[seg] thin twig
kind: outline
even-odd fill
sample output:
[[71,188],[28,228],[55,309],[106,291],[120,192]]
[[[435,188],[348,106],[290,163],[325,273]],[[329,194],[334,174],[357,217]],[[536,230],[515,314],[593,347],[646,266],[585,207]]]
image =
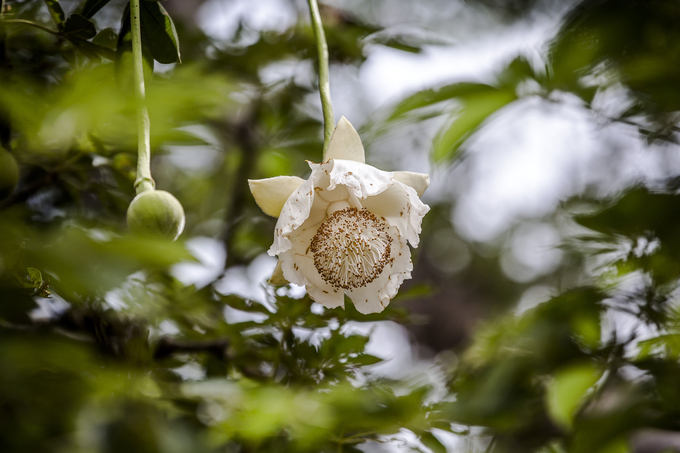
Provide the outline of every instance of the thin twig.
[[231,342],[227,339],[203,340],[181,340],[168,337],[163,337],[158,342],[154,354],[154,359],[161,359],[169,356],[177,352],[208,352],[220,358],[226,358],[226,350]]
[[5,24],[19,24],[28,25],[34,27],[51,34],[57,36],[61,35],[59,31],[53,30],[47,27],[32,21],[21,19],[4,19],[1,21]]

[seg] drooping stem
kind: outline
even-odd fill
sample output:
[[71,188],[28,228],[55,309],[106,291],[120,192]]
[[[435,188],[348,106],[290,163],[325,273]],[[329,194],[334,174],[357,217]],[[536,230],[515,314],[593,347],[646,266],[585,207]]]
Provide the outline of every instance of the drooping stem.
[[138,140],[138,151],[137,178],[135,182],[135,187],[137,194],[150,190],[155,189],[155,184],[151,176],[150,163],[151,158],[150,145],[150,122],[145,100],[145,87],[143,63],[140,12],[140,0],[130,0],[130,14],[132,37],[133,75],[133,83],[135,92],[137,112]]
[[312,27],[317,45],[318,59],[319,85],[321,102],[324,121],[324,145],[323,150],[324,160],[335,125],[333,110],[331,101],[329,79],[329,57],[327,45],[319,11],[318,5],[316,0],[308,0],[308,4],[310,10]]
[[59,32],[51,29],[38,23],[29,20],[17,19],[2,19],[4,24],[21,24],[31,26],[53,35],[59,35]]

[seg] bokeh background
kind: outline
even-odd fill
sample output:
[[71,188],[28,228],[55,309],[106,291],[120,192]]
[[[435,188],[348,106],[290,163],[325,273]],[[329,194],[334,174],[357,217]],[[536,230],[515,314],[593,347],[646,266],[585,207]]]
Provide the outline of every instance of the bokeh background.
[[[6,0],[1,31],[0,139],[20,164],[21,179],[14,193],[0,203],[2,283],[0,302],[0,451],[366,451],[652,452],[679,446],[677,280],[680,275],[677,190],[680,171],[677,138],[680,103],[680,3],[673,0],[424,0],[326,0],[320,7],[330,49],[330,85],[336,119],[345,116],[361,134],[368,163],[382,169],[429,173],[432,183],[422,199],[432,208],[426,217],[413,276],[384,314],[361,317],[349,305],[346,312],[328,311],[306,299],[303,287],[266,285],[277,260],[267,255],[276,221],[261,213],[248,191],[247,179],[309,174],[305,160],[321,160],[322,130],[313,35],[303,0],[169,0],[163,4],[176,25],[182,63],[157,57],[148,89],[153,154],[152,171],[158,188],[172,192],[184,206],[188,221],[180,242],[172,244],[129,236],[124,213],[134,194],[136,134],[134,111],[118,35],[125,1],[111,0],[90,18],[97,36],[81,31],[50,33],[11,20],[26,20],[57,30],[45,1]],[[66,15],[83,13],[84,2],[61,0]]]

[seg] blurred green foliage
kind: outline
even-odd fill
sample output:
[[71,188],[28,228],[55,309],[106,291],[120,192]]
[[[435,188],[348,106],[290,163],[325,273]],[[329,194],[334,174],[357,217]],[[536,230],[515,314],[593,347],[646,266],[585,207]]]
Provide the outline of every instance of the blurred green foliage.
[[[293,78],[271,84],[263,83],[261,70],[276,62],[313,60],[312,31],[303,19],[289,30],[260,32],[250,42],[216,42],[177,17],[175,24],[159,2],[142,1],[154,172],[159,188],[173,191],[188,213],[185,237],[208,236],[223,244],[227,258],[209,282],[188,284],[174,265],[197,262],[186,244],[130,236],[124,228],[125,211],[134,194],[135,145],[134,106],[125,67],[129,62],[128,17],[121,2],[85,0],[68,17],[58,1],[7,0],[0,21],[0,144],[18,160],[22,174],[17,188],[0,203],[0,452],[219,452],[292,451],[356,452],[410,433],[405,450],[444,452],[452,439],[494,452],[630,452],[632,439],[646,429],[680,432],[680,318],[676,286],[680,277],[677,180],[672,178],[650,187],[640,185],[612,198],[587,197],[564,204],[563,214],[578,233],[571,238],[571,260],[549,277],[571,281],[536,308],[491,317],[475,328],[468,348],[430,366],[429,378],[383,378],[373,372],[382,359],[366,351],[370,336],[354,332],[355,323],[390,321],[405,325],[419,320],[404,309],[404,301],[433,294],[427,282],[407,288],[383,313],[362,317],[349,302],[345,310],[323,310],[306,297],[294,298],[287,288],[262,287],[263,301],[224,292],[221,279],[230,268],[249,263],[268,248],[275,221],[262,215],[247,192],[246,178],[306,173],[304,159],[317,160],[322,144],[320,118],[303,104],[314,87]],[[532,96],[559,103],[559,95],[571,95],[597,116],[634,127],[648,143],[676,142],[680,61],[679,5],[676,1],[587,0],[568,11],[540,69],[520,55],[499,72],[494,83],[459,82],[421,91],[395,104],[378,127],[381,132],[436,117],[444,124],[433,142],[433,160],[443,165],[461,155],[469,138],[484,131],[507,106]],[[324,11],[332,62],[359,66],[366,57],[366,43],[419,53],[421,44],[328,7]],[[481,287],[503,307],[521,292],[487,264],[497,257],[473,250],[465,273],[467,285]],[[429,243],[437,236],[455,239],[459,251],[474,248],[457,237],[449,221],[451,201],[436,204],[424,227],[423,264],[444,260]],[[628,107],[612,115],[599,110],[598,95],[613,87],[622,88],[630,99]],[[541,2],[484,2],[489,8],[524,9]],[[634,326],[625,334],[615,327],[623,315]],[[113,14],[121,32],[112,30],[101,14]],[[172,65],[152,73],[155,61]],[[193,160],[208,162],[194,169]]]

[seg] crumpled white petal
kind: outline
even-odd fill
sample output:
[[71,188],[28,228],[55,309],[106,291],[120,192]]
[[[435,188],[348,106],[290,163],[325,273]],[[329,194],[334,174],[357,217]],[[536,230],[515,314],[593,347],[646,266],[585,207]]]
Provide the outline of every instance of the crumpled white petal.
[[349,121],[343,116],[339,121],[332,135],[324,160],[335,159],[349,160],[358,162],[365,163],[365,151],[359,135]]
[[392,185],[386,190],[374,197],[370,197],[362,201],[363,206],[375,214],[386,219],[389,224],[397,227],[400,234],[404,236],[413,247],[417,247],[419,243],[419,236],[422,230],[421,226],[424,215],[429,211],[429,207],[422,202],[414,189],[395,180]]
[[314,171],[309,179],[305,181],[292,193],[283,207],[280,214],[276,226],[273,244],[268,251],[269,256],[274,256],[291,248],[292,245],[288,237],[291,233],[302,225],[308,217],[314,200]]
[[387,189],[393,183],[393,173],[381,171],[369,165],[351,161],[336,159],[323,164],[322,167],[327,172],[330,168],[330,181],[329,190],[335,189],[337,185],[342,185],[346,186],[348,190],[352,191],[357,198],[364,199],[368,197],[377,195]]

